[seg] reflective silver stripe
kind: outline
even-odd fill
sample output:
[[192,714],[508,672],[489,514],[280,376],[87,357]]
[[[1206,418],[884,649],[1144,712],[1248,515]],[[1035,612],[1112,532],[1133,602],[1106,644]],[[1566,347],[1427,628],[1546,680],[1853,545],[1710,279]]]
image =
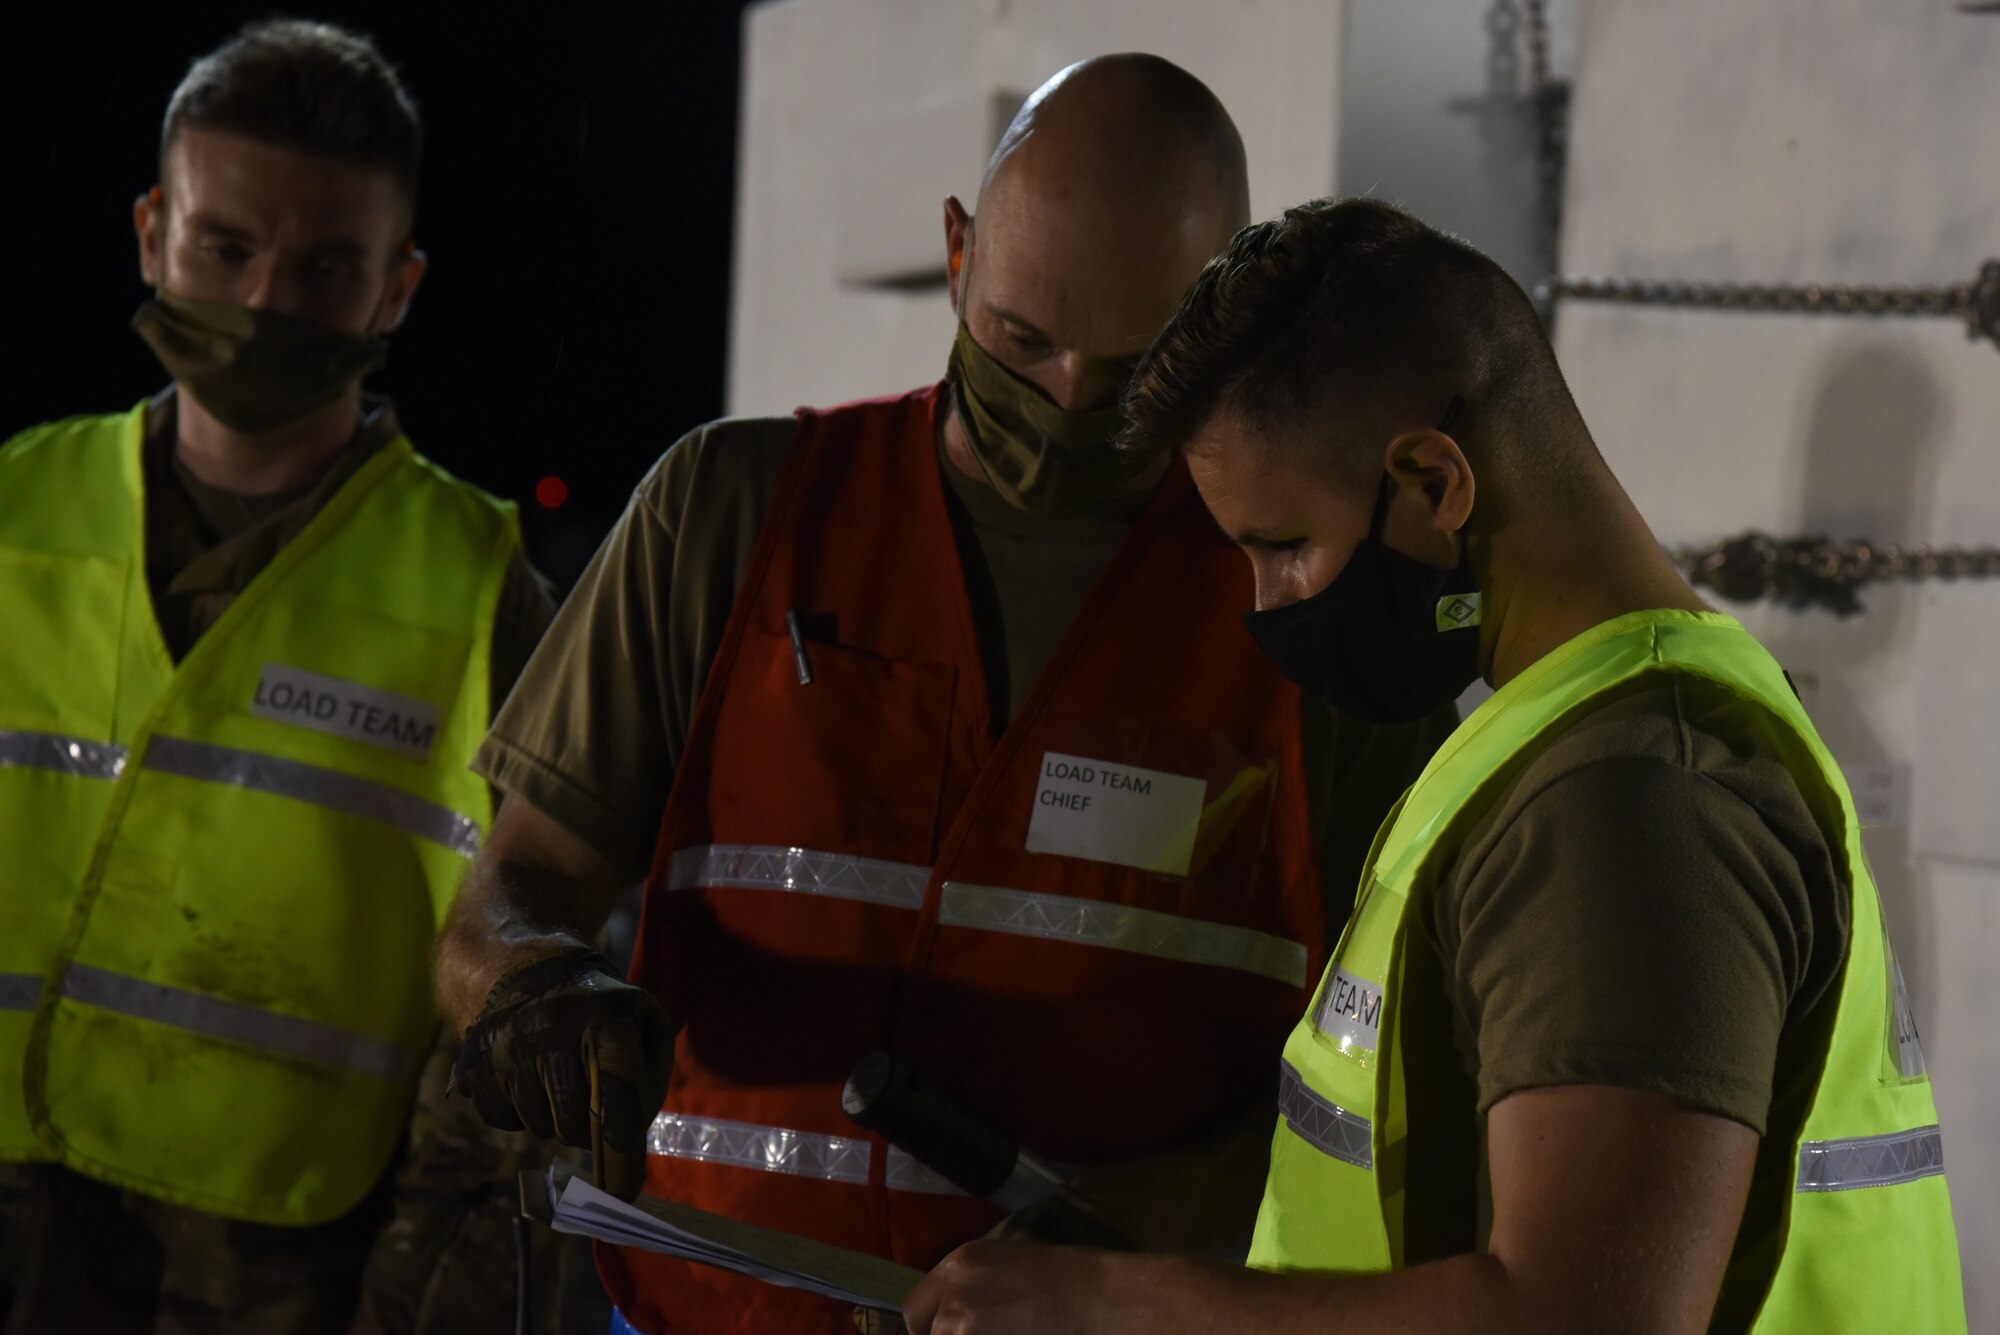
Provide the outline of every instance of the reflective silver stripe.
[[931,870],[921,866],[785,846],[719,844],[681,849],[672,856],[669,868],[669,889],[680,890],[720,886],[777,890],[868,902],[914,910],[921,907]]
[[885,1167],[885,1184],[889,1189],[921,1194],[964,1195],[963,1191],[943,1175],[923,1164],[904,1151],[892,1145],[888,1148]]
[[1369,1120],[1332,1103],[1313,1091],[1289,1061],[1281,1061],[1281,1083],[1279,1095],[1279,1110],[1289,1128],[1302,1139],[1325,1154],[1362,1169],[1372,1170],[1371,1124]]
[[651,1154],[855,1184],[867,1183],[871,1156],[868,1141],[763,1125],[661,1112],[649,1130],[648,1149]]
[[467,857],[477,853],[480,829],[473,819],[388,785],[317,766],[258,753],[171,737],[155,737],[146,749],[144,768],[189,778],[249,788],[387,823]]
[[12,767],[45,769],[90,778],[114,780],[120,776],[126,759],[126,748],[115,744],[44,733],[0,730],[0,768]]
[[0,973],[0,1011],[34,1011],[38,1005],[43,983],[42,976],[14,973]]
[[[1305,983],[1305,946],[1258,931],[1127,906],[950,881],[942,888],[941,924],[1106,947],[1196,964],[1240,969],[1296,986]],[[921,866],[785,846],[719,844],[679,849],[669,861],[668,885],[673,891],[721,886],[778,890],[862,901],[915,910],[921,907],[931,870]]]
[[[776,1127],[663,1112],[657,1116],[649,1132],[648,1147],[652,1154],[856,1184],[866,1184],[873,1152],[868,1141]],[[964,1195],[961,1189],[899,1148],[890,1145],[885,1161],[886,1185],[889,1189],[923,1194]]]
[[1801,1144],[1797,1192],[1825,1192],[1896,1185],[1944,1172],[1940,1129],[1936,1124],[1880,1135],[1807,1142]]
[[414,1074],[416,1062],[414,1055],[383,1041],[335,1027],[72,962],[64,977],[64,993],[69,999],[195,1033],[400,1082]]
[[1146,909],[1004,888],[949,882],[943,888],[939,919],[941,924],[1080,943],[1190,963],[1242,970],[1295,986],[1304,984],[1307,953],[1302,944],[1250,929],[1192,919]]

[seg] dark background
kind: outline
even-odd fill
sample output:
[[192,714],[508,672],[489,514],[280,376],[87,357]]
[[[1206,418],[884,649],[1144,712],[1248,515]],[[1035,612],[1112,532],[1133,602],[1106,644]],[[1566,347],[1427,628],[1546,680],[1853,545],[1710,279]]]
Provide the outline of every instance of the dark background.
[[[522,5],[340,0],[293,4],[157,0],[150,3],[17,4],[0,21],[0,266],[7,288],[0,353],[0,440],[41,420],[127,408],[167,380],[128,322],[147,292],[138,274],[130,204],[156,177],[158,133],[167,101],[188,65],[250,19],[279,15],[323,19],[371,33],[414,91],[427,126],[427,154],[415,234],[431,265],[410,315],[369,387],[391,394],[417,448],[454,472],[520,504],[534,559],[563,588],[571,582],[647,467],[682,431],[722,409],[742,0],[641,0]],[[536,481],[552,474],[567,483],[568,499],[554,510],[536,504]]]

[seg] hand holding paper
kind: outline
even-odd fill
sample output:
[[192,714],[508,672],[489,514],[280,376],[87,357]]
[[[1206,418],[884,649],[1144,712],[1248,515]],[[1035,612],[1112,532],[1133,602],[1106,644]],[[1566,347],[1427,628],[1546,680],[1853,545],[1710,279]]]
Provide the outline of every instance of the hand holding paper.
[[576,1177],[559,1184],[552,1168],[548,1177],[523,1177],[524,1207],[556,1230],[687,1259],[866,1308],[897,1312],[923,1273],[888,1260],[721,1216],[676,1202],[643,1196],[630,1205]]

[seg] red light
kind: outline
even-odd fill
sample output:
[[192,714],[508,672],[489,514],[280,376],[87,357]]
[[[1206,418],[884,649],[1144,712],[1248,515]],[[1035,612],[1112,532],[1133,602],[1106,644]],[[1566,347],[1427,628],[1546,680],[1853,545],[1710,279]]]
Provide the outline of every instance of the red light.
[[543,478],[535,485],[534,494],[537,503],[545,508],[554,509],[564,505],[569,493],[568,485],[559,477],[551,475]]

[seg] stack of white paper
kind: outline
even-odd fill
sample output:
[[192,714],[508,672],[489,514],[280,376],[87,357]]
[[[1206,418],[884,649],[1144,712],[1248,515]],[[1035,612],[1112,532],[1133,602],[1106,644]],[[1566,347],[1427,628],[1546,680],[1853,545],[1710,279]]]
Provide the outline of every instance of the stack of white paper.
[[574,1176],[559,1187],[552,1173],[549,1181],[551,1226],[560,1231],[691,1260],[864,1307],[898,1312],[922,1272],[881,1258],[735,1220],[672,1201],[647,1196],[630,1205]]

